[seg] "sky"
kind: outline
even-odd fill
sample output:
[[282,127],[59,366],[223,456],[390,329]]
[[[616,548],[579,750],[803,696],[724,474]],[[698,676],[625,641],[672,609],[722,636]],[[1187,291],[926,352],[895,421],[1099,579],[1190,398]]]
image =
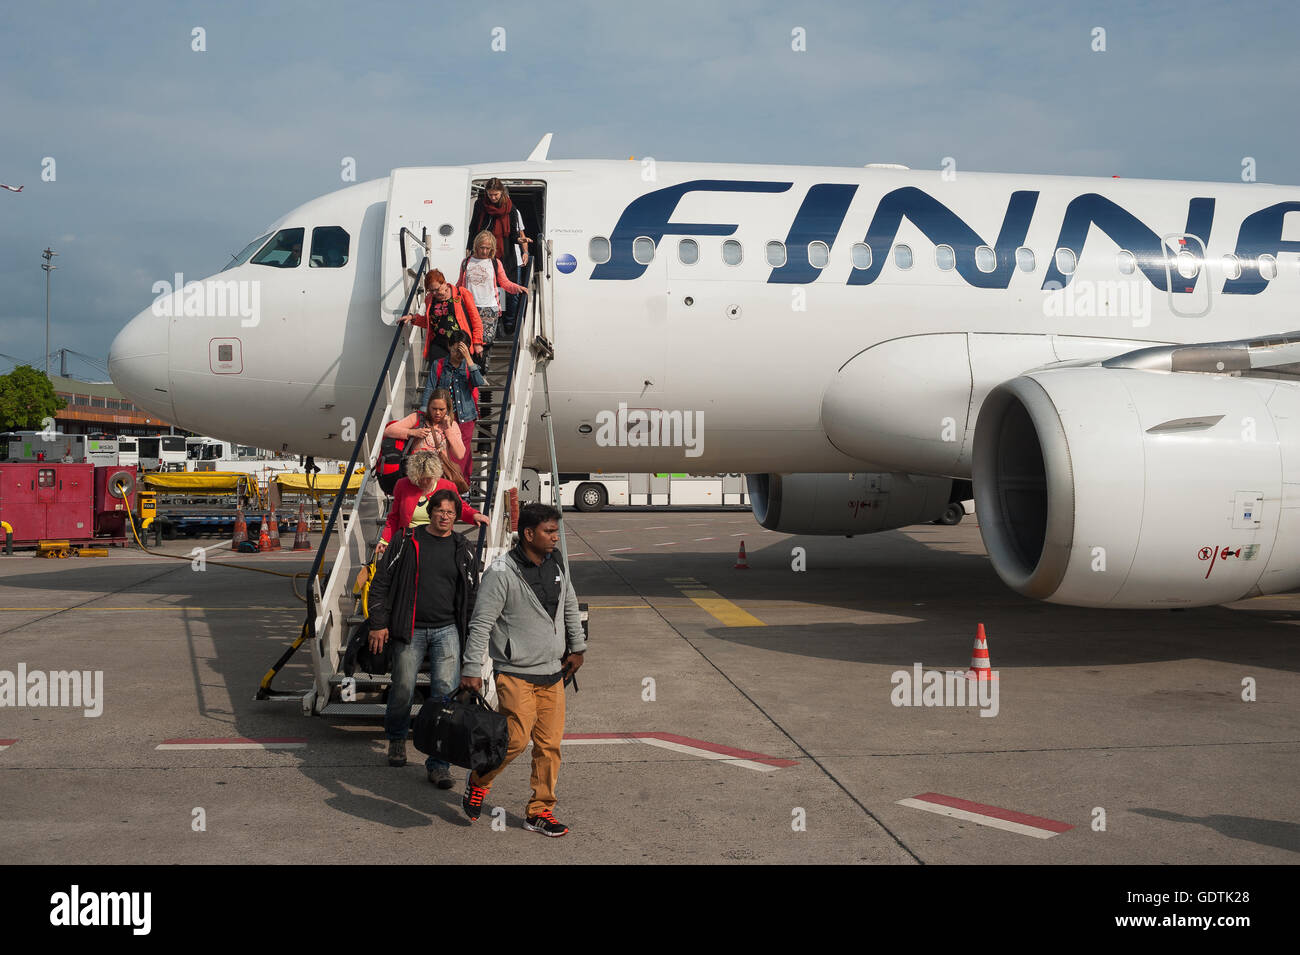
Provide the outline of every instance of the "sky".
[[[550,157],[846,165],[888,161],[934,170],[949,156],[960,170],[1240,182],[1243,159],[1252,158],[1259,182],[1300,183],[1300,129],[1293,104],[1300,101],[1300,7],[1286,3],[995,3],[733,2],[337,3],[256,3],[31,3],[7,8],[0,22],[0,182],[25,189],[0,194],[0,373],[20,360],[44,366],[45,246],[59,252],[52,277],[51,349],[70,348],[104,362],[116,331],[151,302],[154,281],[210,276],[270,222],[304,202],[342,187],[343,158],[355,159],[358,182],[387,176],[394,167],[523,159],[546,131],[554,134]],[[73,357],[72,376],[104,381],[104,367]]]

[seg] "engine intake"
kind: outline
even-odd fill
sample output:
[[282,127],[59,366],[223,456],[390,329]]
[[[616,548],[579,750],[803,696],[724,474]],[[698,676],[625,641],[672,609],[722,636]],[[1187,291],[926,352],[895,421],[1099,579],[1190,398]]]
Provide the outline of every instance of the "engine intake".
[[1046,370],[1010,380],[993,389],[983,403],[977,421],[973,453],[973,482],[984,543],[1000,578],[1019,594],[1076,606],[1131,608],[1212,605],[1300,586],[1300,392],[1294,384],[1269,380],[1087,366]]

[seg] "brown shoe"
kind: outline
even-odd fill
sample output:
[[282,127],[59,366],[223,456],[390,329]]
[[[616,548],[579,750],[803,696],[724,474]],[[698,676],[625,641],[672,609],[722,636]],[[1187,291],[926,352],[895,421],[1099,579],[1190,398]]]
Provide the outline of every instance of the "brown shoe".
[[406,743],[404,739],[390,740],[389,744],[387,760],[390,767],[404,767],[407,761],[406,752]]

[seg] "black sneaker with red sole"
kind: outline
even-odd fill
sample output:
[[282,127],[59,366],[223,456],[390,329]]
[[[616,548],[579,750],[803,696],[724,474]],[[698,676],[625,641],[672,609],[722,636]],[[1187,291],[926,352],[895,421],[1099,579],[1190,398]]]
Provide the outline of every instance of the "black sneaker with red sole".
[[462,801],[462,808],[469,820],[473,822],[481,816],[483,801],[488,792],[488,788],[473,785],[471,781],[472,773],[467,775],[466,788]]
[[560,837],[565,835],[570,831],[568,827],[557,821],[551,811],[545,811],[536,815],[527,817],[523,824],[523,828],[531,831],[538,832],[549,837]]

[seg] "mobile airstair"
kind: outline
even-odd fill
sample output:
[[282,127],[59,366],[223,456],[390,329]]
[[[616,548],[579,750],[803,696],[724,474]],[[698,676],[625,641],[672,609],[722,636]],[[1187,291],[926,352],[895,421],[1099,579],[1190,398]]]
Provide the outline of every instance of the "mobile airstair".
[[[312,565],[305,620],[299,636],[262,678],[256,699],[300,702],[304,715],[376,717],[385,712],[383,696],[391,681],[390,674],[343,673],[343,661],[349,636],[365,619],[362,587],[386,518],[389,500],[377,484],[376,471],[384,427],[413,410],[422,393],[424,329],[398,323],[364,418],[356,426],[357,440],[340,486],[345,489],[358,466],[365,470],[352,511],[342,520],[344,490],[334,500]],[[532,274],[512,334],[497,337],[489,357],[483,399],[473,439],[473,465],[467,502],[490,517],[490,523],[477,529],[477,558],[480,571],[510,547],[529,427],[546,425],[554,469],[554,447],[548,408],[534,409],[535,390],[549,406],[545,367],[553,356],[550,244],[538,235]],[[415,306],[437,237],[402,226],[394,241],[401,277],[386,288],[380,308],[400,317]],[[310,655],[312,686],[306,691],[280,691],[271,686],[277,675],[301,647]],[[324,572],[328,550],[337,537],[338,548],[332,565]],[[428,686],[427,673],[417,677],[417,691]]]

